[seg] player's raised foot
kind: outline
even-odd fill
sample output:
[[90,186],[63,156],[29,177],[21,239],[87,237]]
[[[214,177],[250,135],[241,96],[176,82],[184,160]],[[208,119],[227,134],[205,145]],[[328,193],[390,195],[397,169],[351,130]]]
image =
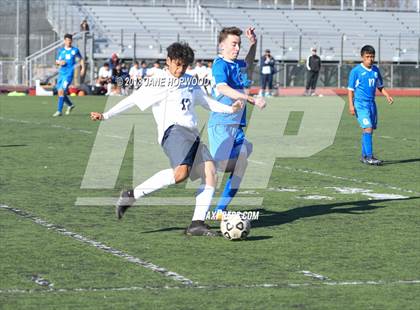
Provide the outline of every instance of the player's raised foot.
[[134,191],[132,190],[128,190],[126,191],[122,191],[118,200],[116,204],[115,212],[118,219],[121,219],[128,208],[129,208],[134,204],[135,200],[134,195]]
[[73,105],[67,107],[67,109],[65,113],[67,115],[71,114],[72,111],[75,107],[74,103]]
[[58,111],[57,111],[51,116],[56,117],[62,116],[62,113]]
[[192,223],[186,228],[185,233],[186,235],[191,236],[205,236],[214,237],[219,236],[219,233],[212,231],[209,226],[202,221],[192,221]]

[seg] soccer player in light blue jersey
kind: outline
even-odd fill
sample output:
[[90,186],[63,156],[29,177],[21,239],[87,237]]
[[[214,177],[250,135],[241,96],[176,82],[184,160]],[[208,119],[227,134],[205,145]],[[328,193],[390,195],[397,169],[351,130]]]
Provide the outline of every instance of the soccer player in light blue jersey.
[[[225,211],[227,207],[237,192],[247,166],[248,158],[252,151],[252,144],[246,140],[243,128],[246,126],[246,106],[239,111],[231,114],[212,112],[208,123],[208,131],[210,150],[211,154],[217,163],[217,167],[219,171],[229,172],[230,174],[215,210],[217,212]],[[255,57],[257,41],[253,26],[246,30],[246,35],[250,43],[250,49],[244,61],[238,59],[241,43],[241,38],[242,30],[236,27],[229,27],[222,29],[219,35],[219,44],[220,54],[214,61],[212,69],[213,81],[213,86],[212,93],[213,97],[221,103],[227,105],[232,105],[237,99],[242,100],[255,105],[262,109],[266,104],[263,98],[254,98],[246,94],[245,89],[249,85]]]
[[349,75],[348,90],[349,113],[356,116],[359,124],[362,129],[362,136],[361,145],[362,153],[361,162],[370,165],[381,165],[382,161],[374,157],[373,153],[372,140],[373,130],[375,130],[377,125],[377,112],[375,100],[375,93],[377,89],[385,96],[389,104],[393,104],[393,99],[384,88],[381,74],[377,66],[374,65],[375,49],[369,45],[365,45],[361,50],[362,63],[353,68]]
[[75,106],[71,101],[66,94],[66,92],[73,79],[74,69],[77,64],[77,59],[80,59],[81,70],[80,71],[80,75],[83,76],[85,72],[85,64],[81,54],[78,48],[72,46],[73,39],[71,34],[65,34],[64,39],[64,47],[59,50],[56,61],[56,65],[60,67],[59,69],[59,73],[56,87],[58,92],[58,104],[57,111],[53,115],[53,117],[61,116],[64,104],[65,102],[68,106],[66,113],[67,115],[71,113]]

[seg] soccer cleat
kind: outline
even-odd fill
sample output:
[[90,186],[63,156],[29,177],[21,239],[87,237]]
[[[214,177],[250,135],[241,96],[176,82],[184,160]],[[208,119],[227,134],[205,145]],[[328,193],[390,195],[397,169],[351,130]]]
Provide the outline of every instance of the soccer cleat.
[[377,159],[376,157],[372,156],[372,159],[378,162],[377,166],[378,165],[382,165],[383,164],[383,160]]
[[67,115],[69,115],[71,112],[75,107],[74,103],[73,105],[67,107],[67,109],[65,113]]
[[208,236],[213,237],[218,236],[220,235],[216,232],[212,231],[209,226],[202,221],[192,221],[192,223],[186,228],[185,233],[186,235],[191,236]]
[[359,160],[363,163],[369,165],[378,166],[382,165],[383,161],[380,160],[374,157],[369,157],[371,158],[365,157],[363,157]]
[[126,191],[122,191],[118,200],[116,204],[116,210],[115,208],[117,219],[121,219],[128,208],[129,208],[134,204],[135,200],[134,195],[134,191],[132,190],[128,190]]
[[51,116],[55,117],[62,116],[62,113],[58,111],[57,111]]

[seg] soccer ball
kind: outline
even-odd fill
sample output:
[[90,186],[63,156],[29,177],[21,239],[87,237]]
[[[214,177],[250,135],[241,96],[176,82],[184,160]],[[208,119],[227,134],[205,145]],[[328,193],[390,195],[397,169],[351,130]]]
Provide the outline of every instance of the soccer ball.
[[249,220],[245,219],[238,214],[226,216],[222,219],[220,228],[223,235],[226,239],[231,240],[242,240],[246,238],[249,234],[251,226]]

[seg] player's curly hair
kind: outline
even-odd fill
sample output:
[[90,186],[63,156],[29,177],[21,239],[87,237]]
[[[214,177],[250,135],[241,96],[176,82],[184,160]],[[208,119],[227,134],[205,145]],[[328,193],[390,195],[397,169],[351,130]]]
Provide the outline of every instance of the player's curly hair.
[[185,42],[176,42],[171,44],[171,45],[167,47],[167,57],[171,59],[172,60],[181,60],[184,65],[189,65],[193,63],[194,61],[194,52],[192,48]]
[[228,36],[228,35],[232,35],[241,36],[243,32],[242,30],[237,27],[225,27],[220,31],[218,41],[220,43],[224,41]]
[[369,45],[366,45],[362,47],[361,52],[361,56],[363,56],[365,54],[370,54],[375,55],[375,50],[373,46]]

